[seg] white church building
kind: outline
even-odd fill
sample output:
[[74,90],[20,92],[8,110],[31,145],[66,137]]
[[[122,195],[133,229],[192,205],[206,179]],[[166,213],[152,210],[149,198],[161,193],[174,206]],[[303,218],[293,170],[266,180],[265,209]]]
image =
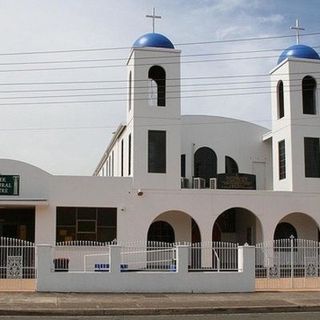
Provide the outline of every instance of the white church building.
[[294,45],[284,51],[270,74],[270,83],[278,89],[272,93],[272,130],[248,122],[215,116],[181,115],[180,86],[180,53],[169,39],[159,33],[150,33],[142,36],[133,44],[127,63],[129,89],[125,123],[119,125],[96,168],[93,176],[55,176],[26,163],[4,159],[0,159],[0,236],[23,239],[37,243],[53,245],[58,242],[78,240],[86,240],[102,242],[111,240],[126,241],[202,242],[223,241],[253,244],[292,236],[319,241],[320,209],[320,92],[318,86],[320,79],[320,58],[314,49],[305,45]]

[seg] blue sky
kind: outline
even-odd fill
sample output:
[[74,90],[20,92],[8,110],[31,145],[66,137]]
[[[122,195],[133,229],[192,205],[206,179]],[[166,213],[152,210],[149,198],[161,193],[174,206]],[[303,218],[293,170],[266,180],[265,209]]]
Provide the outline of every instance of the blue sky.
[[[305,33],[320,32],[320,1],[316,0],[268,0],[221,0],[213,1],[161,0],[157,1],[147,0],[27,0],[0,0],[1,9],[0,16],[3,28],[0,34],[1,53],[30,52],[115,47],[130,47],[139,36],[151,31],[151,20],[144,18],[154,7],[163,18],[156,25],[156,31],[165,34],[175,44],[193,42],[277,36],[293,34],[290,28],[298,17],[306,29]],[[103,103],[53,104],[33,104],[33,102],[64,101],[70,98],[25,98],[46,95],[61,95],[81,93],[104,93],[91,90],[99,85],[15,85],[21,83],[68,81],[124,80],[127,76],[125,67],[111,67],[75,70],[14,71],[6,72],[2,70],[89,65],[80,63],[23,65],[6,66],[5,63],[16,63],[90,59],[127,58],[130,49],[105,51],[40,54],[0,55],[0,158],[9,158],[28,162],[55,174],[91,175],[115,129],[125,118],[126,102]],[[218,78],[231,75],[256,74],[266,75],[275,65],[281,50],[295,43],[294,37],[260,41],[224,42],[204,45],[176,46],[184,54],[212,54],[202,59],[213,59],[232,58],[226,61],[184,63],[189,60],[196,60],[200,57],[182,59],[182,77],[196,77],[203,76],[218,77],[212,81],[220,82],[220,86],[211,86],[212,90],[196,94],[206,94],[237,93],[239,89],[229,91],[217,90],[230,86]],[[203,114],[224,116],[248,120],[270,128],[270,85],[267,81],[262,87],[263,94],[256,94],[203,97],[182,100],[182,113],[187,114]],[[316,47],[320,45],[320,36],[304,36],[301,42]],[[264,53],[228,55],[229,52],[281,49]],[[36,90],[69,89],[88,89],[92,91],[45,92]],[[185,82],[184,91],[197,81]],[[112,92],[123,94],[124,90],[120,88]],[[18,102],[27,103],[23,105],[11,105]],[[36,91],[10,93],[10,91]],[[110,62],[102,62],[98,65],[106,65]],[[71,100],[85,100],[79,97]],[[250,55],[252,59],[242,59]],[[261,59],[261,55],[270,57]],[[109,85],[100,83],[100,87]]]

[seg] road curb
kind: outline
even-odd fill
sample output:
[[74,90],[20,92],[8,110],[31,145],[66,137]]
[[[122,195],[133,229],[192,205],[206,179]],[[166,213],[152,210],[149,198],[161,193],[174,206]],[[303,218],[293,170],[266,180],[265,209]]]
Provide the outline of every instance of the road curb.
[[52,316],[108,316],[131,315],[179,315],[202,314],[217,314],[262,313],[271,313],[294,312],[315,312],[320,311],[320,306],[267,306],[269,307],[261,306],[256,307],[195,307],[189,308],[185,307],[177,308],[126,308],[90,309],[68,309],[64,308],[36,309],[29,310],[23,309],[0,309],[0,316],[45,316],[43,315]]

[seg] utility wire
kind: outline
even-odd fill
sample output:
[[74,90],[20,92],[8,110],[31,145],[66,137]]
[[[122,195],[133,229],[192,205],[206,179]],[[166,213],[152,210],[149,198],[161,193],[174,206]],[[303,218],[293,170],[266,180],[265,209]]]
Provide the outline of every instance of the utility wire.
[[[3,93],[24,93],[45,92],[58,92],[81,91],[99,91],[103,90],[107,91],[112,90],[128,90],[129,88],[127,85],[122,87],[103,87],[81,88],[73,88],[51,89],[37,89],[15,90],[0,90],[0,94]],[[277,84],[279,82],[276,80],[258,80],[254,81],[250,81],[230,82],[225,82],[199,83],[170,85],[169,83],[165,88],[190,87],[213,86],[241,85],[246,84],[253,84],[268,83],[272,86],[277,87],[273,85],[273,83]],[[301,79],[293,79],[289,80],[285,79],[286,80],[281,80],[285,83],[284,87],[289,87],[286,82],[294,83],[292,82],[301,82]],[[135,86],[135,89],[148,89],[150,86]],[[236,87],[232,87],[228,89],[239,89]],[[226,90],[226,88],[222,88],[224,89],[219,90]],[[295,86],[294,84],[290,86]],[[218,90],[217,88],[213,90]],[[270,88],[270,86],[267,87]]]
[[[111,51],[118,50],[123,50],[130,49],[133,47],[125,46],[120,47],[115,47],[93,48],[78,49],[60,50],[52,50],[36,51],[16,52],[0,53],[0,56],[7,56],[24,55],[47,54],[65,53],[86,52]],[[200,45],[207,44],[228,43],[237,42],[256,41],[276,39],[292,38],[297,36],[291,34],[289,35],[269,36],[261,37],[241,38],[233,39],[217,40],[207,41],[193,42],[175,43],[175,46],[181,46]],[[303,34],[304,37],[308,36],[312,36],[319,35],[320,32],[312,32]]]
[[[0,86],[17,86],[23,85],[21,86],[34,85],[57,85],[86,84],[109,83],[128,83],[128,79],[124,80],[91,80],[69,81],[55,81],[33,82],[6,82],[0,83]],[[226,79],[247,78],[270,77],[270,74],[242,74],[236,75],[228,75],[206,76],[187,77],[175,78],[167,78],[166,81],[176,81],[183,80],[181,81],[190,80],[196,80],[219,79]],[[139,82],[146,82],[151,79],[137,79],[132,81],[132,83]],[[293,72],[289,75],[297,75],[306,74],[305,72]],[[315,75],[320,74],[320,72],[315,72],[313,71],[308,73],[308,75]],[[277,76],[286,76],[289,74],[285,73],[282,74],[278,73]],[[287,81],[286,79],[282,79],[282,81]],[[298,79],[290,79],[293,80],[300,80]]]
[[[100,103],[123,102],[128,102],[128,99],[111,99],[107,100],[86,100],[64,101],[58,101],[36,102],[26,102],[4,103],[0,103],[0,106],[8,106],[31,105],[42,105],[67,104],[94,103]],[[259,92],[253,92],[245,93],[247,92],[235,93],[217,94],[197,95],[185,96],[167,97],[166,100],[183,99],[197,98],[216,97],[220,97],[225,96],[223,97],[239,96],[252,95],[272,94],[276,94],[276,92],[268,91],[263,91]],[[136,98],[131,101],[149,101],[149,98]],[[301,89],[297,90],[292,90],[289,92],[301,91]]]
[[[24,99],[32,99],[55,98],[62,98],[79,97],[112,96],[127,96],[127,92],[122,93],[104,93],[86,94],[82,94],[60,95],[47,95],[37,96],[3,97],[0,96],[0,100]],[[255,86],[251,87],[245,87],[223,88],[214,88],[202,89],[180,90],[175,90],[167,91],[166,94],[178,93],[201,92],[222,91],[245,90],[268,89],[270,89],[270,86]],[[146,95],[151,94],[151,92],[136,92],[135,95]],[[293,85],[289,86],[284,86],[284,88],[292,88],[297,87],[295,88],[302,87],[299,85]]]
[[[77,63],[99,62],[114,61],[128,61],[128,58],[102,58],[100,59],[89,59],[67,60],[59,60],[43,61],[21,62],[0,62],[0,65],[6,66],[7,65],[25,65],[42,64]],[[282,51],[286,48],[278,48],[276,49],[262,49],[258,50],[240,51],[234,51],[209,53],[193,54],[189,54],[181,55],[180,58],[198,57],[227,55],[240,54],[249,54],[254,53],[271,52],[275,52]],[[146,57],[135,57],[135,60],[161,59],[173,58],[172,55],[160,55],[156,57],[144,56]],[[313,46],[313,48],[320,48],[320,46]]]
[[[104,125],[102,126],[82,126],[74,127],[70,126],[60,127],[46,127],[12,128],[0,128],[0,131],[41,131],[62,130],[66,130],[99,129],[115,129],[116,125]],[[214,125],[231,124],[235,124],[237,125],[242,124],[247,126],[248,124],[255,125],[258,123],[270,123],[274,120],[270,119],[254,119],[249,121],[238,119],[231,119],[229,120],[214,121],[196,122],[181,122],[180,125],[183,126],[190,126],[209,125],[216,126]],[[287,119],[283,118],[281,121],[287,120],[288,122],[293,120],[295,121],[306,120],[314,120],[311,118],[295,118]],[[320,125],[312,124],[297,124],[298,126],[311,127],[320,127]],[[158,125],[161,126],[166,125],[171,126],[175,126],[178,124],[166,123],[162,123]],[[137,127],[150,127],[149,123],[144,125],[139,124]],[[220,116],[207,116],[214,118],[225,118]],[[275,133],[284,128],[281,128],[271,132]],[[284,126],[286,127],[290,125]]]
[[[105,65],[83,66],[58,67],[46,68],[41,68],[19,69],[4,69],[0,70],[0,73],[13,72],[24,72],[47,71],[77,70],[88,69],[111,68],[125,67],[129,67],[124,64],[119,64],[117,65]],[[233,58],[211,59],[198,60],[180,61],[166,61],[163,65],[183,64],[198,63],[218,62],[231,61],[247,60],[266,59],[276,58],[279,56],[257,56],[253,57],[245,57]],[[151,64],[145,63],[133,65],[136,67],[148,66]]]

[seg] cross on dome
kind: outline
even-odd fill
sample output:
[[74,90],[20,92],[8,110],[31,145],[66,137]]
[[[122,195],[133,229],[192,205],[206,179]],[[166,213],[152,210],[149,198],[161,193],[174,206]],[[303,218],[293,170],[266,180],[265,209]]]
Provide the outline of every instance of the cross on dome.
[[155,8],[153,8],[153,14],[151,15],[146,15],[147,18],[152,18],[153,22],[153,33],[155,33],[155,19],[160,19],[163,17],[155,15]]
[[305,28],[301,27],[299,24],[299,19],[296,19],[296,24],[295,26],[291,26],[290,28],[291,30],[295,30],[296,32],[296,43],[299,44],[300,40],[300,31],[305,30]]

